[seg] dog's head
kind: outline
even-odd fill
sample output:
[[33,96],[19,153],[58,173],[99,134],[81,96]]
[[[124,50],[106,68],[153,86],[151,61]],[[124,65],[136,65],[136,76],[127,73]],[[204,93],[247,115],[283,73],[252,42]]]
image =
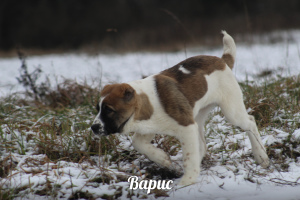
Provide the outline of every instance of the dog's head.
[[126,84],[114,84],[110,85],[106,85],[101,92],[100,96],[100,100],[97,106],[98,113],[95,119],[91,128],[94,134],[101,135],[108,135],[116,133],[122,133],[124,127],[127,122],[133,114],[135,110],[137,102],[136,99],[136,93],[134,89],[130,85]]

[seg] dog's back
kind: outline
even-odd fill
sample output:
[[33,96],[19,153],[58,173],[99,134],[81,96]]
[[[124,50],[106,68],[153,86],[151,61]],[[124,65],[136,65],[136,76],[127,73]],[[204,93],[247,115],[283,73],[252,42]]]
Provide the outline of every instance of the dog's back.
[[[193,118],[197,115],[199,110],[212,102],[218,103],[223,95],[217,90],[220,90],[223,83],[219,83],[225,78],[223,78],[226,73],[220,73],[221,78],[213,72],[223,71],[222,72],[233,68],[235,57],[236,47],[234,41],[231,36],[226,33],[226,31],[222,31],[223,37],[224,52],[221,58],[213,56],[202,55],[189,58],[166,70],[155,76],[155,80],[158,96],[166,112],[180,124],[183,125],[188,125],[194,122]],[[211,96],[206,94],[214,92]],[[202,102],[207,100],[208,98],[208,103]],[[209,87],[214,88],[209,91]],[[194,106],[200,101],[196,107]],[[235,79],[231,74],[232,78]]]

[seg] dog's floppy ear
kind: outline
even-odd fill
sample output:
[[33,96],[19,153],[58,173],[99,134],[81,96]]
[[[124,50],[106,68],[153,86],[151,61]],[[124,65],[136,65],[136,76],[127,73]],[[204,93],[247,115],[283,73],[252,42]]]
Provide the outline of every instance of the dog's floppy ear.
[[134,96],[135,91],[134,90],[131,86],[126,84],[127,85],[124,85],[123,99],[125,102],[129,102]]

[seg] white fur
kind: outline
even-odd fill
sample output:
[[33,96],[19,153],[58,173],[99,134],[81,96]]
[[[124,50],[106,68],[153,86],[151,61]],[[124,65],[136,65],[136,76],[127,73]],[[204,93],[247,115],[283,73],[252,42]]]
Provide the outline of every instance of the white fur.
[[102,105],[102,103],[105,97],[101,97],[100,99],[99,106],[99,111],[96,117],[93,122],[93,124],[100,124],[102,128],[104,127],[103,124],[102,119],[101,121],[100,116]]
[[[194,104],[193,112],[195,123],[187,126],[180,125],[165,112],[156,90],[154,75],[141,80],[135,81],[129,83],[135,90],[138,94],[145,93],[148,97],[150,102],[154,109],[152,116],[147,120],[134,120],[134,115],[130,118],[124,127],[123,132],[126,133],[135,132],[133,139],[133,145],[136,150],[146,155],[151,160],[163,166],[172,168],[171,162],[167,154],[162,150],[157,148],[150,143],[155,134],[162,134],[174,136],[181,142],[183,153],[184,174],[180,182],[181,185],[187,185],[196,182],[200,172],[200,165],[206,151],[206,146],[204,134],[204,126],[206,118],[211,109],[218,105],[221,109],[228,121],[235,125],[240,127],[248,133],[251,143],[254,156],[257,162],[264,167],[269,166],[269,160],[262,143],[256,126],[254,118],[247,113],[243,102],[243,98],[241,90],[230,68],[227,65],[225,70],[218,70],[210,74],[205,76],[208,87],[206,94]],[[224,30],[224,53],[235,54],[235,45],[233,40]],[[184,73],[186,69],[182,67],[181,71]]]
[[243,101],[242,93],[238,84],[230,68],[227,65],[225,71],[216,71],[209,75],[205,76],[208,84],[208,90],[204,97],[197,101],[193,110],[194,116],[196,123],[188,126],[180,126],[175,120],[165,113],[155,89],[155,84],[153,76],[134,82],[128,83],[139,93],[143,92],[148,95],[150,101],[155,111],[149,120],[135,121],[133,117],[128,121],[124,128],[124,132],[135,132],[133,139],[133,145],[135,149],[149,157],[153,161],[163,166],[171,168],[171,161],[165,152],[153,146],[150,142],[156,133],[169,135],[177,137],[180,141],[183,149],[184,171],[184,175],[179,184],[186,185],[195,182],[200,172],[200,163],[206,152],[206,147],[204,133],[204,126],[205,120],[208,114],[216,105],[220,106],[222,111],[229,122],[244,129],[248,133],[252,146],[253,153],[256,161],[266,167],[269,163],[265,150],[262,143],[253,117],[247,114]]
[[180,64],[178,71],[179,69],[182,73],[186,74],[190,74],[191,72],[185,68],[181,65]]
[[236,53],[236,48],[235,43],[232,37],[228,34],[227,33],[227,32],[223,30],[223,31],[220,32],[224,35],[223,38],[223,54],[229,54],[233,56],[233,57],[235,61]]
[[243,101],[242,93],[238,84],[230,69],[227,65],[225,71],[216,71],[211,74],[206,76],[206,80],[208,84],[208,90],[204,97],[197,101],[193,110],[194,116],[196,123],[188,126],[180,126],[175,120],[165,113],[155,89],[155,84],[153,76],[134,82],[128,83],[139,93],[143,92],[148,95],[150,101],[155,111],[149,120],[135,121],[133,116],[124,127],[124,132],[135,132],[133,139],[133,145],[135,149],[149,157],[149,159],[163,166],[171,168],[171,161],[165,152],[155,147],[150,143],[156,133],[169,135],[177,137],[181,143],[183,151],[184,169],[184,175],[179,184],[186,185],[195,182],[200,172],[200,167],[201,161],[205,154],[206,148],[204,133],[204,126],[205,120],[208,114],[216,105],[220,106],[222,111],[229,122],[244,129],[248,133],[252,146],[253,153],[256,161],[265,167],[268,166],[269,162],[262,143],[253,117],[247,114]]

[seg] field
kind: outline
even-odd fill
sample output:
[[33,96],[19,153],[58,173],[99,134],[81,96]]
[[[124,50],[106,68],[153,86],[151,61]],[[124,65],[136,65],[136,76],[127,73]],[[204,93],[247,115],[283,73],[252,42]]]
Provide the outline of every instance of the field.
[[255,116],[263,141],[272,164],[268,169],[263,169],[254,162],[249,139],[244,131],[227,123],[218,107],[211,113],[206,125],[206,140],[208,151],[202,163],[201,173],[196,184],[185,187],[175,186],[170,190],[154,190],[148,195],[145,190],[129,190],[128,176],[136,175],[142,180],[152,179],[159,180],[178,180],[182,173],[182,152],[179,143],[175,138],[157,135],[152,143],[167,152],[178,171],[172,171],[162,168],[134,150],[131,144],[131,135],[115,135],[98,138],[94,137],[89,128],[96,113],[95,106],[102,86],[111,82],[125,82],[155,73],[172,66],[187,57],[200,54],[221,56],[222,52],[221,39],[219,48],[196,48],[173,52],[149,53],[145,52],[108,55],[65,54],[25,57],[21,53],[19,58],[0,58],[0,97],[0,199],[148,199],[239,199],[279,199],[299,199],[300,181],[300,53],[300,30],[270,33],[253,39],[251,44],[237,44],[237,61],[233,70],[244,94],[244,100],[249,113]]

